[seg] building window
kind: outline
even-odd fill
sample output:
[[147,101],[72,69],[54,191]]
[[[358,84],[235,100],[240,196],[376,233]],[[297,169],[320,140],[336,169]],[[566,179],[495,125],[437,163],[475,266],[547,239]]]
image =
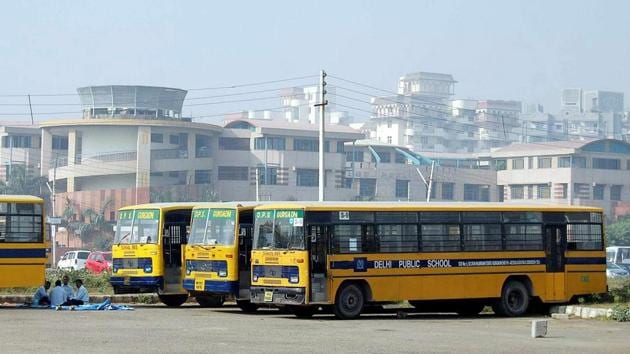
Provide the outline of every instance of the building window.
[[560,156],[562,157],[558,157],[558,168],[567,168],[571,167],[571,157],[569,156]]
[[454,195],[455,183],[447,182],[443,182],[442,184],[441,197],[442,200],[454,200]]
[[317,169],[296,169],[296,185],[299,186],[315,187],[318,186],[319,178]]
[[524,199],[524,186],[522,185],[512,185],[511,187],[510,185],[511,199]]
[[600,169],[619,170],[621,165],[619,159],[594,158],[593,157],[592,164],[593,169]]
[[572,161],[572,167],[577,168],[586,168],[586,158],[582,156],[573,156]]
[[233,138],[221,137],[219,140],[219,150],[235,150],[246,151],[250,150],[250,138]]
[[218,180],[224,180],[228,181],[237,180],[241,181],[249,179],[249,168],[245,166],[218,166]]
[[527,190],[527,199],[533,199],[534,195],[534,186],[532,185],[528,185],[526,186]]
[[360,185],[359,186],[359,193],[360,197],[368,198],[372,198],[375,197],[376,189],[376,179],[372,178],[360,178],[359,181]]
[[[387,152],[377,152],[375,153],[379,156],[381,164],[382,163],[390,163],[391,161],[391,154]],[[377,162],[376,158],[373,154],[372,156],[372,162],[375,163]]]
[[396,180],[395,191],[395,196],[398,198],[408,198],[408,191],[409,181],[407,180]]
[[499,160],[495,160],[495,167],[497,171],[506,170],[507,168],[507,162],[505,159],[501,159]]
[[178,135],[170,135],[169,138],[169,143],[175,145],[179,145],[180,143],[180,136]]
[[551,195],[551,189],[549,185],[547,184],[539,184],[537,188],[537,198],[540,199],[550,199]]
[[610,199],[614,201],[620,201],[621,199],[622,187],[624,186],[620,185],[612,185],[610,191],[611,194]]
[[13,135],[9,135],[11,136],[6,136],[2,138],[2,144],[4,148],[12,148],[10,147],[19,148],[31,148],[31,136]]
[[195,184],[207,184],[211,183],[211,170],[195,170]]
[[522,158],[518,158],[520,159],[512,159],[512,168],[513,170],[524,169],[524,159]]
[[342,180],[342,183],[341,188],[350,189],[352,188],[352,183],[353,179],[351,178],[345,178],[345,176]]
[[195,150],[196,156],[197,158],[210,157],[211,155],[211,137],[206,135],[196,135],[195,140]]
[[528,157],[528,168],[530,169],[534,169],[534,158],[532,157]]
[[317,152],[319,149],[319,142],[315,139],[294,139],[293,142],[293,150],[298,151],[302,151]]
[[345,142],[343,141],[337,141],[336,145],[337,147],[336,152],[339,153],[344,153],[345,149]]
[[392,144],[392,136],[387,136],[387,142],[388,144]]
[[66,136],[57,136],[53,135],[52,140],[52,149],[55,150],[68,150],[68,137]]
[[163,134],[159,133],[151,133],[151,143],[163,143]]
[[277,183],[278,169],[274,167],[267,167],[267,168],[260,166],[262,167],[258,167],[258,172],[259,184],[262,185],[275,185],[279,183]]
[[464,184],[464,201],[489,201],[489,185],[473,184]]
[[497,188],[498,202],[504,202],[505,198],[505,186],[501,185],[500,184]]
[[538,168],[542,169],[543,168],[551,168],[552,164],[552,158],[550,157],[538,157]]
[[255,150],[264,150],[266,149],[271,150],[286,150],[286,145],[285,138],[279,137],[256,137],[255,140]]
[[363,162],[364,160],[364,155],[363,151],[348,151],[350,152],[346,152],[346,161],[349,162]]
[[595,184],[593,187],[593,199],[596,200],[603,200],[604,198],[604,193],[605,185],[601,184]]
[[562,183],[558,185],[560,186],[558,190],[559,191],[558,198],[560,199],[564,199],[568,198],[568,184],[566,183]]
[[395,162],[401,164],[405,164],[407,162],[407,158],[402,154],[398,152],[396,152],[395,155]]

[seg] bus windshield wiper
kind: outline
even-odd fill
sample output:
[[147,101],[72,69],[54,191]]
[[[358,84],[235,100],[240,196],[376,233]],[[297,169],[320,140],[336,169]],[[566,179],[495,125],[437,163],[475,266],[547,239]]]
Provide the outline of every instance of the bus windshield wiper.
[[131,233],[128,233],[126,234],[121,238],[117,244],[117,246],[121,246],[120,245],[124,239],[125,240],[130,234]]

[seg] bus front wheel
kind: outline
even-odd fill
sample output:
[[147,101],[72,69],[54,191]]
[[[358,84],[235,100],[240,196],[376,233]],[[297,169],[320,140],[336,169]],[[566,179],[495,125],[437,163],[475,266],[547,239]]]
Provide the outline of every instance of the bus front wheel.
[[188,294],[163,295],[159,294],[158,295],[160,301],[169,307],[178,307],[185,303],[186,302],[188,298]]
[[246,300],[237,300],[237,306],[244,312],[249,313],[253,313],[257,311],[258,307],[259,306],[250,302],[252,301]]
[[526,286],[522,282],[513,280],[505,284],[502,291],[501,297],[492,307],[495,313],[502,316],[514,317],[524,315],[528,310],[530,299],[529,293]]
[[347,284],[341,288],[338,292],[334,306],[334,313],[337,318],[344,319],[354,319],[360,316],[364,306],[365,298],[361,289],[355,284]]
[[224,300],[223,296],[196,296],[196,300],[201,307],[208,308],[219,307],[223,305],[224,301]]

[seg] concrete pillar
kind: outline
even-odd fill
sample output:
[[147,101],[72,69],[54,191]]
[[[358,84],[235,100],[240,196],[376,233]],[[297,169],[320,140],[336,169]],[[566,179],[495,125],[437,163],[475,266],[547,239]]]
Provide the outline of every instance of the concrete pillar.
[[[188,155],[188,159],[191,160],[196,158],[196,134],[194,133],[186,133],[188,134],[187,145]],[[188,170],[187,171],[187,176],[186,183],[189,184],[194,184],[195,182],[195,171],[194,169],[190,169]]]
[[67,178],[67,192],[75,192],[75,177],[70,175],[74,169],[76,160],[81,158],[77,154],[77,129],[70,129],[68,132],[68,155],[67,160],[68,158],[67,165],[70,172]]
[[151,141],[150,143],[151,130],[151,126],[138,126],[137,145],[136,172],[136,188],[150,187],[150,175]]
[[52,133],[47,129],[45,128],[41,130],[42,134],[40,152],[41,152],[40,167],[40,175],[46,177],[48,181],[49,171],[53,166],[54,162],[54,154],[52,148]]

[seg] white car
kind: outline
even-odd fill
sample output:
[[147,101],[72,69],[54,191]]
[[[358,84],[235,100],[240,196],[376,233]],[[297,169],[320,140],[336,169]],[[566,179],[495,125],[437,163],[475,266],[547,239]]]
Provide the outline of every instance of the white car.
[[85,268],[86,261],[91,251],[83,250],[79,250],[75,251],[67,251],[59,261],[56,267],[60,269],[71,270],[80,270]]

